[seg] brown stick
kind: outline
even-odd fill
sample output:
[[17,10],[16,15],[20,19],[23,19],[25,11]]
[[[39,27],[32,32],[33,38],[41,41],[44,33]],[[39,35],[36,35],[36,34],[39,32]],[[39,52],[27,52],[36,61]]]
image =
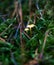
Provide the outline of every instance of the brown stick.
[[44,50],[47,39],[49,31],[48,29],[45,34],[44,41],[42,48],[42,52],[43,54]]
[[32,0],[29,0],[29,11],[30,19],[32,16],[31,8],[32,2]]
[[49,31],[51,30],[49,28],[45,33],[44,41],[42,47],[41,54],[40,52],[39,58],[42,59],[44,51],[44,50],[46,43]]
[[27,33],[23,31],[23,32],[28,38],[29,40],[30,38],[28,34],[25,34]]
[[15,8],[11,17],[12,18],[16,15],[17,20],[18,18],[17,19],[18,15],[18,1],[15,0],[14,3]]
[[22,46],[22,22],[23,24],[22,17],[22,12],[21,3],[19,3],[19,10],[20,22],[20,36],[21,48]]

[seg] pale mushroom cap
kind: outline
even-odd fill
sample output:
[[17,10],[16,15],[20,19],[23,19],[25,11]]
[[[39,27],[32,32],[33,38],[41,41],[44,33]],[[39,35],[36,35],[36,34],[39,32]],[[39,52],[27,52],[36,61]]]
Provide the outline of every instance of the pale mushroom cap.
[[30,28],[25,28],[25,31],[28,31],[29,29]]
[[29,28],[32,28],[36,25],[33,24],[31,24],[26,26]]

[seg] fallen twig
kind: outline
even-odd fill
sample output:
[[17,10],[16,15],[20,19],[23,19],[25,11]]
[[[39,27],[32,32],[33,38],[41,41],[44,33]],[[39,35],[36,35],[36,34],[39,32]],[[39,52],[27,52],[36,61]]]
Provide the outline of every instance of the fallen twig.
[[54,28],[52,28],[48,29],[45,33],[44,42],[43,43],[41,52],[39,56],[40,60],[43,56],[44,50],[46,43],[49,31],[52,29],[54,29]]
[[29,39],[31,38],[27,35],[29,34],[25,34],[27,33],[23,31],[23,32],[28,38]]

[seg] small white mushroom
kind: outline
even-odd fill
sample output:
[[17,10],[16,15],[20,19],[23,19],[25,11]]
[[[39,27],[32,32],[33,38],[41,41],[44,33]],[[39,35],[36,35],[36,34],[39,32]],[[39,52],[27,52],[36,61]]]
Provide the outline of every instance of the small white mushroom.
[[28,31],[29,29],[30,28],[25,28],[25,31]]
[[26,26],[29,28],[32,28],[36,26],[33,24],[31,24]]

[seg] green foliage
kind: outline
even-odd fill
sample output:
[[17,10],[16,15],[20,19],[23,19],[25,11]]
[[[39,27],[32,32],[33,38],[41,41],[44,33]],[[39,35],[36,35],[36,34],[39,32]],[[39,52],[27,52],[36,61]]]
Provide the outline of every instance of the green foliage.
[[[35,26],[33,29],[32,27],[30,31],[30,28],[29,31],[25,32],[23,29],[22,36],[23,43],[22,41],[23,45],[23,47],[21,50],[21,45],[20,41],[21,43],[20,36],[20,30],[18,29],[18,25],[19,25],[18,21],[14,15],[14,18],[9,18],[13,15],[11,14],[13,9],[14,9],[14,3],[13,5],[14,1],[12,0],[9,1],[7,0],[4,1],[0,1],[0,15],[1,13],[0,18],[0,39],[1,37],[0,42],[0,61],[2,65],[23,65],[23,63],[25,63],[32,59],[37,58],[38,58],[39,54],[43,53],[42,52],[42,48],[44,43],[45,38],[46,34],[45,36],[47,30],[49,30],[48,35],[46,39],[45,47],[44,48],[43,57],[39,63],[41,65],[48,65],[46,64],[50,65],[54,65],[54,8],[53,6],[54,0],[50,0],[46,1],[48,0],[42,0],[44,1],[39,0],[39,4],[40,10],[44,10],[42,9],[46,10],[43,15],[43,19],[40,18],[40,14],[38,10],[38,9],[35,8],[36,2],[35,0],[33,3],[34,5],[32,9],[36,10],[35,11],[36,17],[37,15]],[[30,22],[29,12],[29,8],[28,3],[29,3],[27,0],[23,3],[22,4],[23,19],[23,23],[26,23],[26,25],[29,20]],[[3,20],[1,15],[2,15],[5,14],[10,14],[7,16],[3,18],[7,19],[5,21]],[[32,25],[33,24],[34,18],[31,18],[32,23],[31,21]],[[37,48],[38,48],[37,55],[35,53]],[[25,34],[26,32],[26,36]]]

